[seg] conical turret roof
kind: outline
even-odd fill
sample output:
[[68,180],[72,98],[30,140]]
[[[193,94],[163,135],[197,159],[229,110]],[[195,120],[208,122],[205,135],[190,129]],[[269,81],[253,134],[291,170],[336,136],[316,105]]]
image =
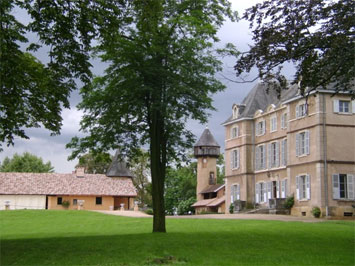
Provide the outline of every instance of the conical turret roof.
[[200,138],[196,144],[193,146],[196,147],[206,146],[213,147],[220,147],[214,138],[212,134],[208,128],[206,128],[202,134]]
[[106,173],[106,176],[111,177],[133,177],[132,173],[128,170],[127,166],[125,161],[121,160],[119,157],[120,152],[117,150],[113,160],[109,168]]

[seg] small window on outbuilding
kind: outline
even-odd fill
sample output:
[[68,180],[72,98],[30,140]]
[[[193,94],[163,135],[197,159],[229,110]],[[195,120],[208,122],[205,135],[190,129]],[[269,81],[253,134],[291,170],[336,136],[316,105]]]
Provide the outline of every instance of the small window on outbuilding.
[[77,199],[73,199],[73,205],[77,205]]
[[102,205],[102,197],[96,197],[96,205]]
[[62,197],[58,197],[57,200],[57,205],[62,205]]

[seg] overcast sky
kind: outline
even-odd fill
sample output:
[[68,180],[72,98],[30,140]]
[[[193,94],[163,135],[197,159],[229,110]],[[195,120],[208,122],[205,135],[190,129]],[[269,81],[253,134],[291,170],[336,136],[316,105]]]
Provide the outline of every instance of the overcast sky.
[[[44,129],[33,129],[25,130],[30,137],[30,140],[16,138],[14,147],[8,147],[4,146],[4,151],[0,153],[0,162],[7,156],[12,157],[14,153],[22,153],[27,151],[40,157],[46,162],[50,160],[57,173],[67,173],[73,171],[78,160],[66,161],[71,151],[65,149],[65,145],[70,141],[72,137],[79,134],[79,124],[82,113],[76,109],[76,105],[80,101],[80,97],[77,91],[72,94],[71,101],[71,109],[65,109],[62,114],[63,116],[63,125],[60,136],[51,137],[50,132]],[[214,136],[221,147],[222,152],[224,149],[224,129],[221,125],[231,114],[232,107],[233,103],[240,103],[250,90],[256,84],[239,84],[231,82],[223,78],[224,75],[232,79],[234,78],[233,68],[234,60],[230,58],[224,58],[225,67],[223,73],[216,76],[227,86],[226,90],[213,96],[214,101],[214,105],[217,110],[211,113],[208,125],[203,125],[195,121],[189,121],[187,127],[195,134],[197,139],[199,138],[206,126],[208,126]],[[227,21],[218,33],[218,35],[221,40],[219,46],[229,42],[235,44],[240,51],[246,51],[251,43],[251,34],[247,21],[241,21],[234,23]],[[241,16],[245,9],[260,1],[253,0],[245,1],[232,0],[233,9],[238,11]],[[95,61],[94,65],[96,74],[102,71],[102,65]]]

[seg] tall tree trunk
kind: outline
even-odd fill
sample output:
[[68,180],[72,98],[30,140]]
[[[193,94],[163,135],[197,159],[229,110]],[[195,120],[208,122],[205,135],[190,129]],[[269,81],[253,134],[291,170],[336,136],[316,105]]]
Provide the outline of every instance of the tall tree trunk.
[[166,232],[165,221],[165,215],[164,192],[165,170],[166,167],[165,160],[162,161],[162,147],[161,142],[163,138],[163,122],[160,116],[159,111],[154,111],[153,114],[150,132],[151,133],[150,152],[151,165],[152,185],[153,215],[154,213],[153,222],[153,232]]

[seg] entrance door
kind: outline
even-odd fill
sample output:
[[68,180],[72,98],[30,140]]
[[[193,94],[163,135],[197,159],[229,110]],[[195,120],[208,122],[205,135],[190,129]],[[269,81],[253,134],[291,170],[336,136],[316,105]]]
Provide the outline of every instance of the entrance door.
[[120,210],[121,206],[121,204],[124,204],[124,209],[127,210],[128,210],[130,206],[129,207],[129,202],[127,197],[114,197],[114,210]]

